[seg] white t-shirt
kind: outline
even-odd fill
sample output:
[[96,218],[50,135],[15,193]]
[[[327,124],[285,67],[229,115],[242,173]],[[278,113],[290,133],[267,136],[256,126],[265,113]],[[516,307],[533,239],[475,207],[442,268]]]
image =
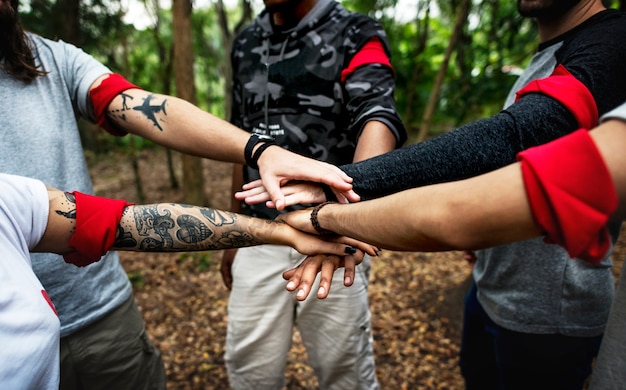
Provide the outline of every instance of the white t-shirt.
[[44,289],[32,270],[29,251],[36,245],[44,234],[48,218],[49,202],[46,187],[41,181],[0,173],[0,388],[13,390],[28,389],[58,389],[59,379],[59,351],[60,323],[53,306]]

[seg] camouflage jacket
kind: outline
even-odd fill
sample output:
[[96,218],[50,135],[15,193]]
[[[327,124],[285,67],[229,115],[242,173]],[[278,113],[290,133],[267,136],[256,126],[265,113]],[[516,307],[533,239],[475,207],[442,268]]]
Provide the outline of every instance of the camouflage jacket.
[[[370,64],[359,67],[343,81],[341,75],[357,52],[374,36],[380,40],[389,57],[390,53],[385,32],[381,26],[369,17],[351,12],[333,0],[319,0],[315,7],[292,29],[280,32],[271,24],[268,12],[264,11],[236,37],[231,54],[233,70],[232,123],[248,131],[273,136],[279,145],[294,152],[338,165],[352,162],[358,136],[367,121],[374,119],[385,123],[395,135],[398,148],[406,141],[406,131],[396,111],[394,96],[395,83],[393,69],[386,65]],[[245,167],[244,172],[245,181],[258,179],[258,171]],[[244,208],[245,213],[273,218],[274,213],[256,212]]]

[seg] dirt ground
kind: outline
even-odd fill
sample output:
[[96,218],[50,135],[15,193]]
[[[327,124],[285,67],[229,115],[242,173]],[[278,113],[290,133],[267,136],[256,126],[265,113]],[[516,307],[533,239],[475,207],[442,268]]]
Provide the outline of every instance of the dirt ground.
[[[458,252],[429,253],[406,253],[385,251],[380,258],[372,262],[372,273],[369,290],[378,379],[383,389],[463,389],[463,383],[456,363],[459,350],[463,297],[469,284],[471,269]],[[149,335],[164,355],[170,390],[228,389],[224,357],[228,291],[222,283],[219,271],[221,252],[149,255],[141,253],[121,252],[122,263],[134,285],[135,296],[144,317]],[[128,155],[112,155],[89,159],[97,195],[124,198],[133,202],[138,202],[132,166]],[[139,170],[147,202],[182,202],[182,192],[169,187],[165,151],[157,148],[139,153]],[[306,361],[306,354],[296,330],[286,370],[287,390],[317,389],[317,381]],[[213,207],[227,209],[229,205],[230,164],[204,161],[206,192]],[[626,252],[621,244],[614,258],[622,260]],[[174,154],[177,175],[180,181],[180,157]],[[621,268],[620,262],[615,268],[617,273]]]

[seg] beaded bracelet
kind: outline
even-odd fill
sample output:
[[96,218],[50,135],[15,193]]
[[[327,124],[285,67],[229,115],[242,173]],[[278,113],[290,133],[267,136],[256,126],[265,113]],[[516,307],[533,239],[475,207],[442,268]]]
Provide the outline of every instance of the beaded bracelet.
[[311,212],[310,219],[312,225],[319,234],[323,236],[333,234],[333,232],[325,229],[320,226],[318,219],[318,214],[321,209],[325,206],[332,203],[336,203],[337,202],[328,201],[323,203],[316,205]]

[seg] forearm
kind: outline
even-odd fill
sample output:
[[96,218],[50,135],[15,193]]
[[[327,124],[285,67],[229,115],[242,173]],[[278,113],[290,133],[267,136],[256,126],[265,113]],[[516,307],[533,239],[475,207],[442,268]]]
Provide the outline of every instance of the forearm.
[[118,226],[117,235],[112,249],[135,251],[166,252],[216,250],[251,246],[263,243],[284,244],[291,244],[286,237],[287,227],[281,223],[248,217],[244,215],[209,208],[175,204],[162,203],[158,204],[127,207]]
[[[508,111],[489,118],[466,125],[428,140],[401,148],[371,159],[341,167],[353,180],[354,190],[364,199],[371,199],[415,187],[467,178],[497,169],[514,162],[518,152],[527,148],[548,142],[576,129],[577,125],[572,115],[554,100],[536,94],[529,96],[518,103]],[[540,114],[536,108],[539,103],[543,106],[545,120],[536,121]],[[527,111],[533,115],[522,115],[520,111]]]
[[412,189],[378,199],[346,205],[333,204],[323,207],[317,215],[321,227],[345,235],[391,250],[428,251],[481,248],[533,237],[539,234],[526,200],[519,165],[515,164],[486,175],[466,180]]
[[117,96],[108,107],[107,114],[110,120],[114,122],[116,126],[130,133],[143,137],[163,146],[185,153],[217,160],[240,163],[244,163],[244,147],[249,137],[248,133],[184,100],[175,97],[157,94],[138,89],[130,89]]
[[375,120],[370,120],[364,127],[358,140],[353,160],[355,162],[360,161],[379,155],[383,154],[395,149],[397,142],[396,138],[390,129],[382,122]]

